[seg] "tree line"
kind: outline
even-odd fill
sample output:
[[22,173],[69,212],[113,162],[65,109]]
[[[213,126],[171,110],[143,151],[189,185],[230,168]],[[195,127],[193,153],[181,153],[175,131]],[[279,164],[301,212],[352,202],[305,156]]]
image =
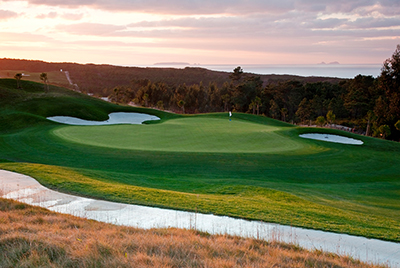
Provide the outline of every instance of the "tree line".
[[227,111],[250,113],[267,116],[287,122],[319,125],[339,123],[366,135],[399,140],[400,133],[400,44],[391,58],[387,59],[384,63],[379,77],[358,75],[352,79],[343,80],[337,83],[327,82],[305,82],[293,80],[265,84],[259,75],[245,74],[241,67],[236,67],[229,76],[229,80],[220,85],[210,81],[206,86],[202,83],[188,85],[184,84],[172,85],[163,82],[154,82],[148,79],[134,79],[129,86],[118,86],[108,91],[110,100],[117,103],[127,103],[131,102],[137,105],[184,113],[229,112]]

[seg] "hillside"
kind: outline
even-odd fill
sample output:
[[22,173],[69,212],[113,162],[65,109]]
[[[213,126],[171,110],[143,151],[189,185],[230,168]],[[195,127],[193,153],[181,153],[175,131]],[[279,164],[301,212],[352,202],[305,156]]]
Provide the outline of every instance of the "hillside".
[[[78,85],[80,91],[92,93],[102,96],[108,96],[109,90],[119,86],[130,86],[133,80],[142,80],[147,79],[153,82],[163,82],[170,86],[177,86],[181,84],[191,85],[203,83],[205,85],[215,82],[217,86],[221,87],[224,82],[230,81],[229,77],[230,73],[225,72],[213,71],[207,69],[195,67],[187,67],[183,69],[152,67],[145,68],[135,67],[124,67],[120,66],[70,63],[52,63],[40,61],[9,59],[0,59],[0,77],[7,78],[13,78],[16,72],[21,72],[27,74],[23,79],[26,80],[31,80],[39,82],[39,74],[43,72],[48,73],[49,81],[54,84],[67,87],[74,88],[65,77],[65,72],[68,72],[72,83]],[[332,82],[337,83],[343,79],[323,77],[305,77],[289,75],[274,75],[259,75],[265,84],[281,81],[296,80],[302,82]],[[60,70],[64,72],[60,76]]]
[[[16,89],[16,83],[14,79],[0,79],[0,133],[8,133],[18,131],[30,126],[46,126],[51,124],[45,117],[62,114],[81,118],[89,120],[106,120],[110,112],[115,111],[137,111],[137,108],[117,105],[64,88],[51,85],[48,92],[45,91],[43,84],[29,81],[22,81],[22,88]],[[167,113],[160,111],[145,109],[140,111],[146,111],[161,117]]]
[[47,210],[0,198],[0,267],[6,268],[17,267],[119,267],[245,267],[332,267],[371,268],[379,266],[361,263],[350,258],[323,253],[317,250],[312,252],[301,249],[295,246],[253,239],[246,239],[238,237],[211,235],[192,230],[162,229],[142,230],[134,228],[117,226],[55,213]]

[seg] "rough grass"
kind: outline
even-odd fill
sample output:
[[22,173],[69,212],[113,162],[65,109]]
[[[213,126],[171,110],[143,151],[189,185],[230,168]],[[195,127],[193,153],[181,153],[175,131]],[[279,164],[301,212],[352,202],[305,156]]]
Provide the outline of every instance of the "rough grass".
[[[44,94],[42,85],[24,81],[22,90],[15,90],[15,80],[0,80],[1,109],[0,117],[0,167],[33,176],[48,187],[70,193],[123,202],[150,205],[225,215],[352,234],[400,242],[400,144],[332,130],[299,128],[268,118],[244,114],[233,114],[241,123],[232,131],[226,131],[220,122],[229,123],[226,114],[212,114],[184,117],[153,110],[118,106],[52,86],[49,94]],[[120,149],[110,143],[115,141],[125,145],[136,138],[130,132],[126,141],[100,140],[103,146],[96,146],[70,141],[53,134],[64,129],[77,129],[80,142],[90,143],[87,136],[78,128],[63,127],[59,124],[45,120],[46,115],[68,115],[93,120],[104,120],[106,115],[113,111],[134,111],[147,112],[162,118],[161,122],[139,127],[143,129],[154,129],[156,133],[138,133],[141,139],[149,141],[147,135],[161,138],[173,133],[175,146],[180,151],[156,150],[160,144],[145,144],[140,148]],[[314,131],[343,135],[364,140],[364,145],[358,146],[336,144],[299,138],[297,134]],[[294,145],[284,152],[275,151],[281,143]],[[271,139],[261,145],[257,153],[251,152],[262,138]],[[96,127],[96,131],[104,130],[103,134],[115,134],[115,129]],[[233,143],[228,141],[232,134],[238,138]],[[225,136],[220,142],[214,132]],[[182,140],[190,140],[190,143],[176,144]],[[123,130],[137,128],[124,125]],[[212,144],[203,147],[207,140]],[[256,132],[257,138],[250,138]],[[242,146],[240,151],[234,149]]]
[[379,266],[362,263],[347,257],[323,253],[319,251],[306,251],[295,246],[253,239],[245,239],[240,237],[211,235],[192,230],[162,229],[142,230],[134,228],[117,226],[54,213],[44,209],[30,206],[10,200],[0,199],[0,267],[99,267],[274,267],[347,267],[362,268]]
[[[32,81],[39,83],[43,83],[40,77],[41,72],[32,72],[24,70],[0,70],[0,77],[7,77],[12,78],[17,73],[23,73],[25,76],[21,79],[25,80]],[[70,86],[68,81],[64,72],[56,71],[50,71],[52,72],[47,72],[49,83],[54,84],[62,85],[67,87]]]

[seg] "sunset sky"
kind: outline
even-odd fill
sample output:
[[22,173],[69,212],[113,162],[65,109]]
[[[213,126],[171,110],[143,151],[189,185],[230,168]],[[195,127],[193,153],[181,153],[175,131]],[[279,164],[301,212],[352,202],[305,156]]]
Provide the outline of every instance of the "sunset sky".
[[390,57],[400,42],[400,0],[375,1],[371,0],[271,0],[169,0],[165,1],[145,0],[74,0],[70,1],[48,0],[0,1],[0,58],[31,59],[58,62],[99,63],[121,65],[150,65],[157,62],[182,62],[208,64],[312,64],[337,61],[343,64],[381,64],[385,59]]

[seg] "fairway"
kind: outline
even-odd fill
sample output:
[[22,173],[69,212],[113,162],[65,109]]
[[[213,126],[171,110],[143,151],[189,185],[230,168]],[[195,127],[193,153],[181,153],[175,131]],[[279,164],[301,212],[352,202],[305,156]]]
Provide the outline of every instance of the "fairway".
[[61,127],[53,131],[55,135],[67,141],[89,145],[123,149],[177,152],[241,153],[263,153],[286,154],[314,153],[320,151],[316,146],[312,146],[305,151],[304,147],[310,147],[300,139],[294,139],[284,135],[281,132],[282,128],[275,126],[262,125],[242,120],[236,120],[230,121],[227,119],[198,117],[194,117],[171,120],[161,124],[145,125],[124,125],[102,126],[88,126],[84,127],[70,126]]
[[[23,90],[15,91],[15,80],[0,79],[1,106],[0,115],[0,168],[32,176],[45,186],[66,193],[119,202],[230,216],[239,218],[272,222],[293,226],[344,233],[400,242],[400,144],[331,129],[298,127],[262,116],[234,113],[231,122],[227,113],[219,113],[184,116],[150,109],[115,105],[51,85],[48,94],[43,94],[43,85],[23,80]],[[68,116],[97,121],[105,121],[111,112],[135,112],[149,114],[161,119],[139,125],[74,126],[57,123],[45,118],[53,116]],[[362,145],[341,144],[298,137],[308,133],[317,133],[342,136],[362,141]]]

